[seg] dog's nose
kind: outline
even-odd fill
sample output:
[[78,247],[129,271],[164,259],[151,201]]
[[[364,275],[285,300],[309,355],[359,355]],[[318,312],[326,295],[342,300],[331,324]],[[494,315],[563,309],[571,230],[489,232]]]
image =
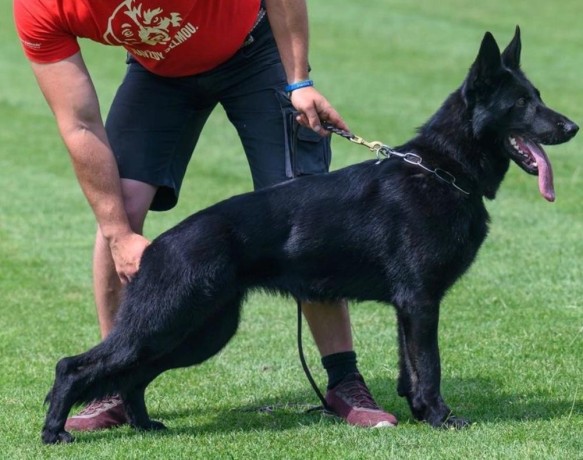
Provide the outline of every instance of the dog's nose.
[[578,132],[579,128],[579,126],[573,122],[569,120],[569,121],[561,123],[562,126],[561,126],[567,136],[570,138],[574,137],[577,132]]

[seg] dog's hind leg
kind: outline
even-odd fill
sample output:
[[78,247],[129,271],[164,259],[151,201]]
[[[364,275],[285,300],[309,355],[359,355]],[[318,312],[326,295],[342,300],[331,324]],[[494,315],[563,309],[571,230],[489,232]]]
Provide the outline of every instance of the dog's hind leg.
[[84,353],[76,356],[63,358],[57,363],[54,383],[45,400],[49,405],[42,432],[42,439],[44,443],[49,444],[74,441],[72,436],[64,430],[67,415],[74,404],[81,402],[88,402],[97,397],[112,394],[103,383],[103,358],[108,355],[106,350],[111,348],[107,343],[103,342]]
[[68,443],[73,441],[73,437],[67,432],[64,429],[66,418],[71,408],[76,403],[76,397],[74,393],[74,385],[76,378],[70,375],[70,370],[76,366],[75,362],[79,357],[71,357],[62,359],[57,363],[55,381],[45,400],[49,405],[41,436],[43,443],[47,444],[64,443]]
[[[143,345],[144,341],[136,340],[136,335],[127,336],[117,328],[102,342],[85,353],[76,356],[61,359],[57,364],[54,384],[46,399],[49,405],[42,432],[43,443],[50,444],[61,442],[70,442],[74,439],[64,429],[67,415],[75,403],[86,402],[123,392],[124,388],[133,386],[134,376],[131,370],[137,367],[144,352]],[[125,379],[118,378],[123,374]],[[184,336],[189,330],[185,329]]]
[[440,389],[441,375],[440,359],[438,345],[438,325],[439,305],[428,304],[423,306],[418,305],[408,310],[401,308],[397,311],[398,323],[400,366],[400,373],[398,383],[398,392],[400,396],[406,397],[414,417],[426,422],[435,427],[453,427],[460,428],[469,424],[466,420],[453,416],[449,408],[443,400]]
[[[223,245],[197,246],[200,250],[197,257],[183,253],[184,244],[175,241],[167,247],[163,239],[149,248],[150,259],[144,255],[140,272],[128,287],[117,317],[114,329],[106,339],[94,348],[70,361],[62,360],[49,400],[49,407],[43,430],[43,442],[48,443],[65,442],[73,440],[64,430],[65,419],[73,404],[116,394],[126,395],[127,404],[135,426],[150,429],[157,427],[150,422],[145,406],[143,394],[146,386],[160,373],[169,368],[193,364],[197,359],[184,360],[173,364],[172,359],[167,362],[160,358],[167,357],[173,358],[177,350],[182,350],[181,345],[192,332],[205,331],[204,325],[226,308],[221,306],[238,299],[235,303],[237,313],[229,313],[237,318],[242,292],[238,287],[234,263]],[[215,227],[204,228],[205,235],[215,232]],[[197,265],[187,265],[189,260],[197,260]],[[207,352],[199,360],[209,358]],[[209,338],[213,340],[211,330]]]
[[132,379],[137,385],[123,393],[122,397],[130,425],[138,430],[157,430],[165,428],[162,423],[150,419],[145,402],[145,390],[149,383],[162,373],[170,369],[190,366],[201,363],[208,359],[220,351],[236,333],[239,324],[241,297],[225,307],[218,309],[214,315],[208,319],[195,330],[191,331],[178,346],[168,353],[158,357],[154,360],[143,365],[138,369],[132,369]]
[[162,430],[166,428],[164,424],[150,419],[145,402],[145,392],[147,385],[160,373],[158,373],[150,379],[146,379],[141,385],[137,386],[130,390],[125,392],[121,395],[124,405],[124,407],[130,426],[136,429],[148,431],[157,430]]

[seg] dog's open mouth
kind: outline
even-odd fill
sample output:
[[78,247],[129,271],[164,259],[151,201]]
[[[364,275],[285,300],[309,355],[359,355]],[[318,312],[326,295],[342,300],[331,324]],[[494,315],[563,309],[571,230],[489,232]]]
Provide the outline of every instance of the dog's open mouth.
[[529,174],[538,175],[539,190],[542,196],[548,201],[554,201],[555,197],[552,168],[549,160],[545,152],[541,146],[535,142],[525,137],[515,134],[511,134],[508,139],[510,156],[519,166]]

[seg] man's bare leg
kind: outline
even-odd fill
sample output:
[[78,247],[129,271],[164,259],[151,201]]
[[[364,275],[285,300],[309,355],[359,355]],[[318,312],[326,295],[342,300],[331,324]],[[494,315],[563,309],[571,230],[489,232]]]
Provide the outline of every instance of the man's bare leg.
[[[117,274],[109,245],[98,227],[93,256],[93,286],[98,319],[102,340],[109,334],[114,324],[114,320],[120,303],[122,284]],[[69,418],[65,426],[66,430],[87,431],[92,431],[114,427],[128,423],[121,399],[117,395],[103,400],[93,402],[87,406],[78,414]],[[150,205],[156,192],[156,188],[148,184],[132,180],[122,179],[122,191],[126,210],[131,227],[134,232],[141,234],[143,230],[143,225]]]
[[353,345],[350,318],[348,307],[346,301],[340,301],[336,303],[318,303],[306,302],[302,303],[302,311],[307,321],[317,347],[322,357],[336,353],[353,351]]
[[328,407],[340,417],[350,424],[365,427],[389,427],[397,425],[397,419],[393,415],[382,410],[374,400],[364,380],[358,371],[356,357],[353,346],[350,318],[347,303],[343,301],[331,303],[302,303],[302,309],[303,313],[310,327],[314,340],[322,358],[322,363],[328,374],[328,387],[325,399]]

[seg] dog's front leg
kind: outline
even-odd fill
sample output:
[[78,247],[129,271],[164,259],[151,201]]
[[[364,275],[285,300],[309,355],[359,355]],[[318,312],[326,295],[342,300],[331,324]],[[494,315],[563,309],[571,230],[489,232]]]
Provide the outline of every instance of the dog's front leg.
[[455,417],[442,398],[440,390],[441,374],[440,359],[438,345],[438,325],[439,305],[425,305],[424,307],[398,311],[398,325],[400,364],[400,374],[398,384],[398,392],[400,396],[406,397],[413,414],[418,420],[424,421],[435,427],[462,427],[468,424],[466,420]]

